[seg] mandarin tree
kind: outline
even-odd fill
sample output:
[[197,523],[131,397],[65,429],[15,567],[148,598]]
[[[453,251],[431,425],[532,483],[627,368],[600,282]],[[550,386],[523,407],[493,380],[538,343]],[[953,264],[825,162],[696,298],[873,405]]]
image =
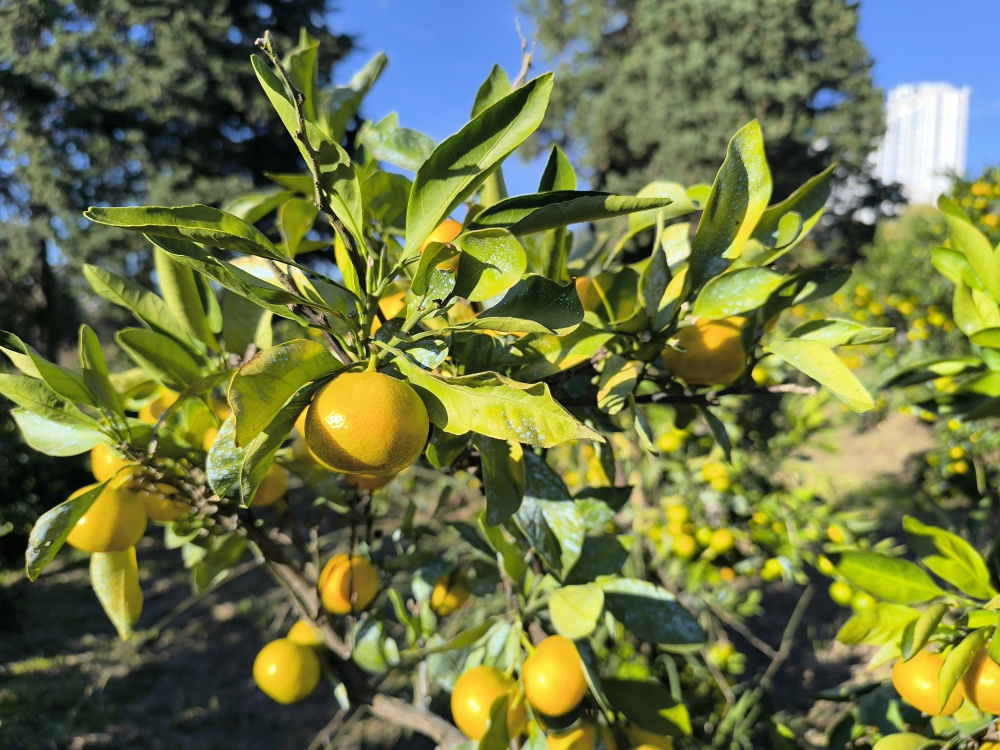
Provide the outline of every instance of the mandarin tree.
[[[340,125],[381,69],[369,65],[350,95],[317,87],[316,42],[307,36],[283,58],[265,33],[250,64],[306,168],[268,175],[276,190],[226,200],[227,211],[208,205],[89,208],[88,220],[145,236],[157,261],[159,294],[110,270],[87,265],[84,276],[100,296],[132,313],[138,324],[117,332],[114,342],[136,367],[112,372],[95,331],[81,327],[79,369],[53,364],[11,332],[0,343],[20,375],[0,375],[0,392],[16,404],[13,415],[29,445],[54,456],[94,453],[100,480],[38,519],[29,541],[26,570],[34,580],[110,491],[154,494],[184,509],[176,518],[154,517],[139,499],[131,506],[164,528],[166,546],[179,549],[199,592],[221,581],[248,552],[271,573],[304,626],[264,649],[252,671],[261,688],[281,703],[302,699],[316,687],[315,654],[302,639],[317,633],[334,702],[416,730],[448,748],[478,738],[484,747],[542,746],[549,737],[592,726],[601,744],[701,745],[728,737],[722,687],[703,689],[691,670],[703,666],[712,614],[696,586],[667,588],[657,570],[661,551],[632,522],[643,510],[643,480],[623,471],[626,460],[653,467],[660,436],[699,429],[727,458],[733,452],[725,422],[732,399],[779,398],[808,377],[854,412],[870,411],[875,401],[837,356],[836,349],[885,340],[887,331],[827,318],[787,330],[773,324],[787,310],[831,295],[849,278],[849,269],[774,270],[775,260],[794,251],[820,219],[831,190],[829,168],[774,205],[762,131],[754,120],[737,131],[711,187],[659,181],[630,196],[578,190],[571,164],[555,147],[533,195],[507,196],[501,164],[542,122],[555,83],[551,74],[513,82],[496,67],[475,96],[469,124],[440,144],[401,126],[394,116],[360,126],[350,155],[340,144]],[[123,638],[142,625],[135,546],[91,553],[92,584]],[[687,531],[692,516],[673,513],[699,564],[740,563],[745,539],[708,525]],[[610,481],[571,490],[554,465],[560,450],[579,451]],[[734,488],[734,470],[713,456],[698,475],[716,493]],[[137,544],[139,524],[109,517],[100,528],[121,543]],[[787,381],[761,385],[750,374],[763,358],[785,364]],[[632,261],[621,250],[640,231],[655,235],[652,254]],[[690,336],[707,326],[726,329],[722,348]],[[696,375],[671,372],[667,360],[698,356]],[[778,536],[779,522],[761,510],[757,534]],[[578,244],[568,224],[594,224],[593,240]],[[317,252],[334,257],[336,269],[311,257]]]

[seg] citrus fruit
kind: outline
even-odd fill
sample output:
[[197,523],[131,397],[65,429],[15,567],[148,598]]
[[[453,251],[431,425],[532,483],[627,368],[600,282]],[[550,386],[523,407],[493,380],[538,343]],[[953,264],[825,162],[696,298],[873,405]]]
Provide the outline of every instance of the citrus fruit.
[[189,510],[189,506],[179,498],[177,489],[165,483],[156,483],[151,486],[147,485],[133,485],[132,490],[138,499],[142,501],[149,520],[164,522],[174,521],[182,516]]
[[148,424],[155,425],[163,413],[177,401],[177,395],[170,391],[163,390],[157,398],[141,407],[138,416],[140,420]]
[[464,672],[456,681],[451,698],[452,717],[457,727],[469,738],[478,741],[484,736],[487,731],[491,708],[496,701],[504,696],[508,696],[507,725],[509,735],[513,737],[521,734],[525,725],[526,710],[512,678],[492,666],[482,665]]
[[431,242],[450,243],[461,234],[462,226],[458,221],[449,218],[444,221],[435,228],[419,246],[419,251],[422,253]]
[[308,697],[317,686],[320,676],[320,666],[318,658],[311,648],[293,642],[285,637],[269,643],[262,648],[255,659],[253,666],[253,678],[258,687],[273,700],[283,704],[290,704]]
[[964,675],[961,683],[964,690],[965,695],[974,706],[985,713],[994,714],[1000,714],[1000,667],[989,656],[987,648],[983,648],[977,654]]
[[348,484],[360,490],[371,491],[385,487],[394,479],[395,475],[381,476],[362,474],[345,474],[345,479]]
[[829,596],[835,603],[841,606],[849,606],[854,595],[854,590],[851,585],[843,581],[833,581],[829,587]]
[[817,559],[816,567],[819,572],[829,578],[835,574],[835,567],[830,559],[823,555],[820,555]]
[[535,710],[544,715],[558,717],[570,712],[580,703],[587,691],[587,683],[579,653],[571,640],[559,635],[553,635],[544,639],[522,665],[522,676],[526,698]]
[[711,550],[717,554],[724,554],[733,549],[735,542],[734,534],[728,529],[715,529],[712,533],[708,546]]
[[[940,706],[940,672],[944,662],[941,656],[928,650],[921,650],[908,661],[900,659],[893,665],[891,677],[894,688],[905,702],[924,713],[934,716],[947,716],[958,710],[963,700],[962,687],[956,687],[942,710]],[[994,684],[991,689],[996,690]]]
[[762,580],[768,582],[776,580],[783,576],[783,568],[780,562],[777,558],[770,558],[764,562],[760,575]]
[[689,560],[693,558],[698,550],[697,540],[691,535],[684,533],[673,538],[671,548],[673,555],[682,560]]
[[596,727],[591,721],[582,721],[578,727],[562,732],[552,732],[547,735],[547,744],[548,750],[592,750],[596,737]]
[[266,507],[272,505],[285,495],[288,485],[288,471],[276,463],[272,464],[253,497],[251,504],[256,507]]
[[697,528],[694,536],[699,546],[706,547],[709,545],[713,534],[713,530],[711,527],[703,526]]
[[306,442],[317,459],[333,470],[348,473],[388,476],[402,471],[419,456],[427,439],[428,421],[427,411],[418,395],[406,382],[375,371],[342,374],[323,386],[312,401],[306,416]]
[[666,508],[666,516],[668,521],[682,523],[687,522],[690,518],[689,510],[684,505],[672,505]]
[[662,359],[667,370],[691,385],[726,385],[738,379],[746,369],[746,356],[741,339],[741,328],[744,322],[743,318],[729,318],[722,320],[698,320],[692,325],[678,330],[676,336],[678,348],[667,346],[662,353]]
[[430,600],[430,605],[433,611],[440,616],[447,616],[459,608],[469,599],[471,595],[463,579],[459,578],[452,580],[452,576],[444,576],[435,583]]
[[332,613],[341,615],[363,610],[369,606],[377,595],[379,586],[377,570],[366,558],[355,556],[337,555],[330,559],[320,575],[319,586],[323,606]]
[[[90,507],[71,529],[65,541],[74,547],[85,552],[118,552],[133,546],[142,538],[147,525],[146,507],[127,487],[113,488],[106,486]],[[71,495],[72,500],[96,486],[89,485],[78,490]]]
[[[378,303],[378,307],[384,317],[387,321],[392,319],[406,307],[405,292],[396,292],[380,299]],[[378,316],[375,316],[372,323],[371,334],[374,335],[380,328],[382,323]]]
[[129,461],[119,455],[109,447],[103,444],[99,444],[93,447],[90,454],[91,460],[91,467],[93,475],[98,482],[103,482],[110,479],[123,467],[129,464]]
[[876,605],[877,601],[874,597],[867,593],[859,590],[855,592],[850,601],[851,608],[857,611],[868,609]]
[[299,645],[312,648],[317,647],[321,647],[325,645],[325,641],[321,633],[310,623],[306,620],[300,618],[292,627],[289,631],[286,637],[288,640]]

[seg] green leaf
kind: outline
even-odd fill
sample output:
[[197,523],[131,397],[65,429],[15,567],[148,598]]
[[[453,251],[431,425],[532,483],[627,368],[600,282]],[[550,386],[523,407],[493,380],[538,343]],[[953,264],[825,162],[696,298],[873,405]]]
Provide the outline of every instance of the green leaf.
[[[159,247],[154,247],[154,258],[158,281],[164,300],[183,330],[193,339],[201,342],[210,349],[218,349],[208,318],[194,272],[191,268],[178,263],[169,253]],[[179,331],[165,331],[177,336]]]
[[316,206],[310,201],[298,198],[294,198],[287,201],[280,206],[277,213],[277,225],[282,238],[285,251],[289,257],[295,257],[306,234],[312,229],[318,213]]
[[952,308],[953,317],[956,324],[966,335],[970,335],[979,330],[1000,326],[1000,306],[985,293],[961,283],[956,284],[953,297]]
[[184,389],[200,380],[207,372],[202,363],[197,360],[180,344],[174,339],[155,331],[135,328],[127,328],[118,332],[116,339],[119,345],[139,366],[144,368],[166,387],[179,391]]
[[576,505],[572,502],[567,489],[559,477],[543,459],[528,451],[523,454],[524,478],[525,483],[522,504],[514,516],[515,523],[529,541],[551,572],[564,576],[574,565],[580,556],[585,533],[582,516]]
[[16,408],[11,411],[11,415],[18,427],[24,440],[31,448],[47,455],[61,457],[79,455],[91,450],[95,445],[108,443],[108,438],[93,426],[48,420],[23,408]]
[[968,371],[982,368],[984,362],[978,357],[970,357],[958,358],[944,357],[920,361],[898,371],[881,385],[880,389],[899,388],[924,382],[944,376],[954,376]]
[[919,618],[908,623],[904,630],[900,645],[900,649],[903,659],[907,661],[917,653],[922,650],[936,630],[938,625],[949,610],[949,606],[945,603],[932,604]]
[[712,319],[721,319],[756,309],[762,306],[785,281],[785,276],[767,268],[752,267],[735,269],[710,279],[704,286],[695,301],[692,312],[692,316]]
[[552,74],[546,74],[527,83],[488,108],[456,134],[441,143],[417,172],[407,209],[406,237],[406,253],[413,253],[435,227],[473,193],[494,168],[535,130],[541,122],[550,97],[553,83]]
[[398,123],[398,114],[392,112],[375,125],[365,120],[358,133],[358,141],[377,159],[416,172],[429,157],[434,150],[435,146],[433,139],[417,131],[400,127]]
[[836,635],[836,640],[848,645],[862,644],[879,646],[898,641],[909,623],[918,619],[921,613],[912,607],[879,601],[875,606],[864,609],[856,613],[845,622]]
[[376,222],[382,225],[384,231],[400,235],[404,231],[407,200],[413,183],[402,175],[377,170],[362,182],[362,190],[365,208],[369,211]]
[[592,222],[641,211],[661,208],[670,204],[672,199],[664,197],[652,197],[644,198],[616,195],[598,192],[570,191],[553,191],[508,198],[477,214],[469,226],[470,229],[490,228],[503,228],[518,236],[530,234],[584,222]]
[[[630,555],[617,538],[609,536],[587,536],[584,541],[580,558],[574,566],[565,580],[565,584],[581,584],[595,581],[600,576],[615,575],[620,574],[623,566]],[[581,501],[577,500],[576,503],[584,518],[584,526],[589,529],[593,527],[586,509],[581,506]]]
[[105,612],[115,627],[122,641],[128,640],[142,612],[143,598],[138,579],[138,571],[135,547],[130,547],[125,550],[117,552],[96,552],[91,555],[90,564],[90,578],[93,589]]
[[987,566],[981,555],[967,542],[960,537],[937,527],[925,525],[911,516],[904,516],[903,525],[910,548],[931,571],[969,596],[978,599],[988,600],[998,594],[992,586]]
[[637,198],[657,198],[670,200],[669,208],[663,209],[652,209],[630,214],[628,236],[633,236],[639,232],[656,226],[658,220],[665,221],[693,212],[696,208],[689,198],[684,186],[678,183],[665,181],[654,181],[641,188],[636,195]]
[[508,703],[512,698],[512,694],[505,694],[496,699],[490,708],[489,717],[485,734],[479,741],[478,750],[509,750],[511,743],[507,722]]
[[639,288],[640,275],[632,268],[626,267],[617,271],[604,273],[592,278],[581,280],[578,289],[585,310],[594,311],[600,319],[606,321],[612,326],[631,320],[640,309]]
[[573,284],[562,285],[543,276],[528,274],[509,289],[499,302],[479,315],[471,327],[511,332],[553,333],[562,336],[570,333],[583,321],[584,311]]
[[887,735],[876,741],[871,750],[926,750],[929,748],[940,747],[943,743],[920,734],[909,732],[902,732]]
[[872,552],[843,552],[836,570],[854,585],[885,601],[903,604],[915,604],[928,601],[944,594],[927,573],[914,563],[906,560]]
[[164,334],[176,337],[181,333],[181,325],[165,301],[157,295],[131,280],[89,264],[84,266],[83,273],[96,294],[112,303],[130,310],[140,322],[152,329]]
[[743,248],[765,210],[771,194],[772,182],[765,155],[760,125],[755,119],[735,134],[729,144],[726,158],[717,175],[693,240],[689,270],[692,285],[695,289],[709,279],[723,272],[734,258],[739,258]]
[[538,190],[539,193],[555,191],[575,191],[577,183],[576,176],[572,166],[565,154],[559,146],[553,144],[541,178]]
[[[356,170],[348,155],[335,140],[311,123],[305,122],[305,138],[315,156],[320,174],[320,190],[336,216],[346,227],[364,252],[365,243],[362,228],[363,222],[360,186]],[[299,129],[298,119],[290,95],[283,82],[259,56],[253,54],[251,61],[259,81],[270,101],[307,163],[312,161],[309,151],[295,136]]]
[[64,543],[67,536],[77,522],[88,510],[108,483],[103,482],[58,505],[41,515],[35,523],[29,535],[26,553],[26,570],[29,580],[34,581],[55,556]]
[[108,368],[101,345],[95,332],[88,325],[82,325],[79,334],[79,355],[84,379],[90,392],[95,394],[101,405],[124,420],[125,412],[119,395],[110,380]]
[[518,383],[496,373],[482,373],[452,378],[442,378],[427,372],[402,355],[393,361],[420,395],[434,424],[444,431],[458,435],[470,431],[502,440],[510,440],[543,448],[578,439],[593,439],[604,442],[599,435],[579,422],[552,398],[547,385],[543,383],[529,384]]
[[74,404],[58,394],[43,381],[23,375],[0,374],[0,394],[26,410],[44,419],[58,423],[78,427],[97,429],[99,424],[93,419],[79,410]]
[[474,119],[491,106],[511,93],[511,84],[505,71],[498,65],[494,64],[487,78],[477,91],[470,118]]
[[296,339],[278,345],[260,353],[239,367],[230,384],[228,396],[236,418],[235,440],[236,446],[244,446],[257,437],[264,428],[272,422],[290,398],[304,385],[330,375],[342,369],[342,365],[327,348],[317,342],[305,339]]
[[819,383],[855,412],[863,413],[874,408],[875,401],[844,363],[824,343],[803,339],[772,339],[766,348],[772,353]]
[[450,296],[455,287],[455,277],[454,264],[449,262],[458,255],[458,248],[451,243],[430,242],[423,251],[411,282],[411,291],[417,297],[443,300]]
[[91,393],[82,375],[72,370],[50,362],[44,358],[32,347],[26,344],[15,335],[5,331],[0,331],[0,349],[6,354],[17,369],[28,376],[42,380],[59,395],[74,402],[97,406],[96,394]]
[[92,207],[83,213],[85,217],[97,223],[123,228],[153,236],[185,240],[252,255],[284,261],[288,260],[268,239],[265,235],[253,226],[235,216],[205,205],[193,205],[176,207]]
[[1000,300],[1000,253],[994,250],[985,235],[976,228],[960,207],[945,195],[941,195],[938,201],[938,207],[947,222],[951,246],[965,255],[985,289],[993,300]]
[[602,582],[605,595],[605,606],[626,629],[642,640],[670,647],[672,651],[694,651],[705,643],[705,635],[696,618],[667,591],[647,581],[628,578],[616,578]]
[[[295,196],[296,191],[270,187],[265,189],[243,194],[224,202],[221,206],[222,210],[237,217],[250,224],[254,224],[275,210],[286,201]],[[311,184],[307,177],[306,182],[307,189]]]
[[732,463],[732,445],[731,440],[724,424],[707,406],[700,406],[699,410],[702,414],[716,442],[723,451],[726,461]]
[[299,391],[278,413],[262,432],[246,445],[239,448],[235,443],[236,421],[232,415],[220,426],[218,435],[207,456],[206,469],[210,485],[219,496],[234,499],[238,498],[243,507],[249,506],[261,482],[271,467],[275,454],[287,438],[299,414],[308,404],[314,388],[306,387]]
[[865,345],[883,343],[890,340],[896,330],[890,327],[866,327],[854,321],[836,318],[828,318],[819,320],[808,321],[799,325],[788,334],[788,338],[804,339],[817,341],[828,347]]
[[682,703],[678,703],[661,684],[650,682],[614,679],[608,679],[603,682],[604,691],[614,710],[620,712],[644,730],[665,736],[688,736],[692,734],[692,727],[688,710]]
[[524,353],[528,363],[513,374],[516,379],[522,381],[538,381],[586,362],[615,337],[615,333],[598,329],[585,322],[567,335],[549,335],[525,337],[516,346]]
[[305,118],[314,123],[317,121],[318,79],[318,51],[320,42],[312,37],[305,28],[301,28],[299,42],[297,46],[288,52],[283,61],[283,65],[288,73],[293,85],[303,95],[303,111]]
[[627,397],[634,391],[642,367],[640,362],[630,362],[618,355],[610,355],[604,362],[604,368],[601,374],[597,396],[597,405],[600,410],[610,415],[616,414],[624,408],[628,401]]
[[577,586],[565,586],[552,592],[549,598],[548,607],[553,626],[558,634],[573,640],[577,640],[588,637],[596,628],[604,608],[604,592],[599,585],[591,583]]
[[454,243],[461,251],[454,291],[456,295],[472,301],[484,301],[503,293],[520,280],[527,267],[527,259],[523,248],[513,235],[503,230],[490,229],[478,231],[464,232],[455,239]]
[[224,321],[222,332],[226,351],[242,356],[252,343],[259,349],[266,349],[272,345],[272,327],[273,313],[243,296],[227,290],[223,298],[222,308]]
[[995,349],[1000,349],[1000,327],[992,327],[983,329],[972,333],[969,337],[970,342],[977,346]]
[[247,548],[247,538],[236,533],[212,537],[207,553],[193,568],[193,586],[196,593],[203,592],[222,579],[231,568],[239,562]]
[[940,673],[939,704],[942,709],[945,705],[967,670],[983,647],[994,634],[995,626],[988,626],[969,633],[946,657]]
[[[498,525],[494,526],[488,525],[485,514],[481,514],[478,519],[479,523],[479,528],[491,548],[496,551],[498,560],[508,577],[515,582],[520,582],[524,576],[527,566],[524,549],[517,541],[510,541],[506,538],[503,528]],[[517,502],[520,506],[520,495]]]
[[[756,265],[769,265],[801,242],[820,219],[831,193],[832,176],[836,165],[831,165],[821,173],[811,178],[783,201],[768,208],[763,212],[750,237],[771,253],[765,252],[753,260]],[[792,233],[787,230],[789,217],[795,217],[794,225],[798,228]]]
[[475,443],[480,453],[483,474],[482,478],[486,502],[485,523],[489,526],[497,526],[511,517],[521,504],[524,483],[521,459],[522,452],[519,444],[480,435],[475,437]]

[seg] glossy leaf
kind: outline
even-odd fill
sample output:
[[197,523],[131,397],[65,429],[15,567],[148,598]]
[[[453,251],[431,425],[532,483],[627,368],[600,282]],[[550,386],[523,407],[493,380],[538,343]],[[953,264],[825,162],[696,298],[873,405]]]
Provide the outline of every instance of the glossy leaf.
[[528,82],[485,110],[462,129],[439,145],[417,172],[408,203],[406,230],[406,253],[413,253],[437,225],[473,193],[494,168],[535,130],[541,122],[550,97],[553,83],[552,74],[546,74]]
[[766,208],[771,194],[772,182],[765,155],[763,140],[759,124],[755,119],[735,134],[729,144],[726,158],[716,177],[693,240],[689,270],[692,286],[696,288],[709,279],[723,272],[733,259],[740,256],[745,242],[750,236]]
[[194,567],[192,573],[193,587],[196,593],[204,592],[216,583],[223,579],[230,569],[238,563],[243,556],[247,548],[247,541],[244,536],[237,534],[227,534],[213,537],[205,555]]
[[260,353],[239,367],[230,384],[228,396],[236,418],[235,439],[236,446],[244,446],[257,437],[264,428],[273,421],[289,399],[304,385],[337,372],[342,366],[327,348],[317,342],[305,339],[297,339],[285,342]]
[[476,215],[469,228],[503,228],[518,236],[525,235],[584,222],[592,222],[641,211],[661,208],[670,204],[672,200],[666,197],[651,197],[643,198],[585,191],[553,191],[542,193],[517,196],[501,201]]
[[[245,193],[222,203],[221,208],[224,212],[234,215],[250,224],[254,224],[273,212],[282,204],[296,195],[296,191],[271,187],[262,190]],[[307,177],[306,184],[307,190],[310,183]]]
[[452,378],[442,378],[427,372],[404,357],[397,357],[394,362],[420,395],[426,406],[431,420],[437,427],[452,434],[462,434],[470,431],[502,440],[508,440],[543,447],[550,447],[569,440],[594,439],[601,441],[600,436],[579,422],[553,399],[546,383],[522,384],[495,373],[484,373]]
[[864,644],[878,646],[899,640],[908,624],[918,619],[921,613],[916,608],[888,602],[877,602],[874,606],[863,609],[857,612],[846,621],[837,633],[836,640],[848,645]]
[[483,475],[482,479],[486,502],[485,523],[489,526],[497,526],[511,517],[521,504],[524,481],[521,460],[522,452],[519,445],[478,434],[474,440],[480,455]]
[[513,374],[516,379],[522,381],[538,381],[581,364],[592,357],[615,337],[614,333],[598,329],[586,323],[581,323],[574,331],[564,336],[550,335],[527,337],[518,344],[518,348],[523,352],[530,362]]
[[963,211],[947,196],[941,195],[938,201],[938,207],[947,222],[951,246],[965,255],[985,289],[994,300],[1000,300],[1000,253],[994,250],[986,236],[975,227]]
[[139,619],[143,605],[143,598],[138,579],[138,571],[135,547],[130,547],[125,550],[116,552],[95,552],[90,557],[90,578],[93,589],[105,612],[115,627],[121,639],[127,641]]
[[941,747],[943,743],[941,742],[913,732],[901,732],[886,735],[882,737],[872,746],[872,750],[927,750],[930,748]]
[[530,451],[523,453],[524,479],[524,491],[522,504],[514,516],[515,523],[551,570],[563,576],[575,565],[581,553],[585,534],[582,516],[570,497],[564,483],[545,461]]
[[64,543],[67,536],[80,518],[84,515],[106,486],[107,482],[96,485],[92,488],[71,499],[67,500],[42,514],[35,523],[29,535],[26,553],[26,570],[29,580],[34,581],[55,556]]
[[696,208],[689,198],[683,184],[665,181],[655,181],[642,187],[635,196],[639,198],[652,198],[669,199],[670,203],[667,208],[652,209],[630,214],[629,219],[629,236],[656,226],[658,220],[665,221],[693,212]]
[[91,207],[83,215],[94,222],[126,229],[148,235],[186,240],[247,254],[278,260],[288,260],[265,235],[253,226],[235,216],[205,205],[193,205],[176,207]]
[[124,420],[125,414],[121,400],[118,393],[110,381],[109,372],[102,348],[96,333],[87,324],[80,327],[79,341],[81,369],[89,391],[97,396],[98,402],[107,409]]
[[785,281],[785,276],[767,268],[752,267],[735,269],[710,279],[704,286],[695,301],[692,312],[692,316],[712,319],[720,319],[757,309],[762,306]]
[[[527,566],[524,549],[517,541],[508,540],[502,527],[498,525],[494,526],[488,525],[485,515],[479,515],[479,528],[489,545],[497,554],[497,558],[507,576],[514,582],[521,581],[525,573]],[[517,503],[520,505],[520,496]]]
[[[337,217],[343,222],[348,231],[363,249],[364,245],[361,194],[357,173],[349,157],[338,142],[310,122],[305,122],[305,138],[316,158],[320,174],[320,188],[324,197]],[[289,134],[294,137],[299,128],[296,112],[284,83],[260,57],[253,55],[251,61],[259,81]],[[311,161],[310,153],[296,137],[295,142],[307,163]]]
[[[835,165],[831,165],[821,173],[811,178],[796,190],[785,200],[766,209],[762,214],[751,235],[752,239],[771,252],[765,252],[755,259],[757,265],[768,265],[800,243],[820,219],[831,194],[832,177]],[[787,231],[787,219],[795,215],[797,230],[790,234]]]
[[989,571],[983,557],[964,539],[943,529],[923,524],[911,516],[904,516],[903,525],[910,548],[931,571],[969,596],[987,601],[998,594],[991,585]]
[[107,444],[108,438],[94,427],[82,423],[60,422],[47,419],[22,408],[16,408],[11,411],[11,415],[18,427],[24,440],[31,448],[47,455],[62,457],[79,455],[88,451],[98,444]]
[[177,337],[182,330],[180,323],[164,300],[157,295],[129,279],[93,265],[84,265],[83,274],[96,294],[112,303],[130,310],[141,323],[158,332]]
[[563,191],[574,191],[578,185],[574,169],[562,149],[557,145],[552,145],[540,182],[538,192]]
[[900,649],[903,659],[907,661],[924,648],[930,638],[934,633],[938,625],[949,610],[948,604],[942,602],[933,604],[921,614],[919,618],[908,623],[904,630],[900,645]]
[[604,362],[604,368],[601,373],[597,397],[597,405],[600,410],[610,415],[616,414],[624,408],[628,402],[628,397],[635,389],[641,369],[641,363],[628,361],[618,355],[611,355]]
[[343,141],[352,121],[358,113],[364,98],[377,81],[388,63],[388,59],[384,52],[378,52],[358,71],[354,75],[347,86],[338,86],[330,90],[320,90],[320,103],[321,115],[325,115],[326,130],[337,143]]
[[42,381],[28,376],[5,374],[0,373],[0,396],[4,396],[31,413],[47,420],[76,427],[87,427],[96,429],[99,423],[82,412],[71,402],[62,397]]
[[665,736],[687,736],[692,734],[692,726],[688,711],[684,704],[677,702],[663,686],[658,683],[616,679],[608,679],[603,682],[604,691],[614,710],[622,713],[630,720],[646,731]]
[[479,88],[476,95],[470,117],[475,118],[488,108],[511,93],[511,83],[505,71],[498,65],[494,64],[488,77]]
[[433,139],[417,131],[399,126],[397,113],[392,112],[375,125],[368,121],[362,124],[358,134],[358,141],[377,159],[416,172],[432,153],[435,147]]
[[16,336],[6,331],[0,331],[0,348],[8,357],[16,368],[26,375],[44,381],[54,392],[73,402],[97,406],[96,396],[89,389],[81,374],[46,360],[39,352]]
[[272,327],[273,313],[238,294],[227,290],[223,298],[222,308],[224,321],[222,333],[226,351],[243,355],[252,343],[259,349],[266,349],[272,345]]
[[540,332],[564,335],[573,331],[583,320],[584,312],[574,285],[570,284],[564,286],[543,276],[528,274],[509,289],[500,301],[475,318],[474,327],[511,332]]
[[788,334],[788,338],[796,338],[817,341],[828,347],[864,345],[882,343],[890,340],[896,330],[890,327],[867,327],[851,320],[832,318],[808,321],[799,325]]
[[[212,349],[217,349],[215,338],[208,319],[194,271],[190,268],[179,263],[168,253],[161,248],[154,246],[154,258],[158,283],[165,302],[184,331],[193,339]],[[179,335],[180,331],[167,331],[175,336]]]
[[668,592],[652,583],[638,579],[616,578],[601,583],[605,594],[605,606],[624,627],[640,639],[669,647],[673,650],[691,651],[696,649],[705,642],[705,635],[695,617]]
[[[630,555],[615,536],[588,536],[584,540],[580,558],[570,571],[565,580],[566,584],[580,584],[594,582],[599,576],[616,575],[621,574],[623,565]],[[590,529],[595,528],[588,517],[586,510],[578,499],[576,503],[584,519],[584,527]]]
[[472,301],[483,301],[495,297],[511,288],[523,275],[527,267],[527,259],[523,247],[512,234],[503,230],[491,229],[478,231],[465,231],[453,242],[461,251],[454,291],[456,295]]
[[127,328],[118,332],[116,339],[119,345],[139,366],[144,368],[165,386],[174,390],[180,391],[197,382],[207,373],[203,370],[202,363],[197,360],[181,345],[173,339],[156,331],[134,328]]
[[277,224],[285,251],[288,256],[294,258],[298,252],[303,239],[312,228],[319,211],[312,202],[304,199],[294,198],[283,203],[279,208],[277,214]]
[[970,632],[946,657],[940,673],[940,683],[939,706],[943,708],[973,661],[983,647],[996,631],[992,625]]
[[548,607],[553,626],[558,634],[573,640],[577,640],[588,637],[596,628],[604,608],[604,592],[599,585],[591,583],[582,585],[567,586],[554,590],[549,598]]
[[773,339],[767,347],[768,350],[824,387],[855,412],[864,413],[874,408],[875,401],[844,363],[824,343],[803,339]]
[[872,552],[856,552],[852,551],[843,553],[836,570],[854,585],[885,601],[903,604],[915,604],[928,601],[944,594],[927,573],[914,563],[906,560]]

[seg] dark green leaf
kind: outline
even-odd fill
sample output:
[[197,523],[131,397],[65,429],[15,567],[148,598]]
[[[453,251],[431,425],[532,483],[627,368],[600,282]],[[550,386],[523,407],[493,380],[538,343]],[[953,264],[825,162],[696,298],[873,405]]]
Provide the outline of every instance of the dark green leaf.
[[478,434],[474,440],[480,453],[483,475],[482,479],[486,501],[485,523],[489,526],[497,526],[511,517],[521,505],[523,486],[523,468],[520,460],[522,452],[519,445]]
[[546,74],[527,83],[485,110],[462,129],[439,145],[417,172],[407,209],[406,252],[413,253],[429,234],[467,198],[473,194],[495,167],[533,132],[541,122],[552,90],[552,74]]
[[[584,539],[580,558],[571,570],[565,581],[568,584],[581,584],[595,581],[599,576],[616,575],[620,574],[629,554],[615,536],[589,536]],[[581,505],[581,500],[575,503],[584,515],[584,527],[591,528],[584,509]]]
[[80,518],[84,515],[106,486],[107,481],[93,486],[79,495],[60,504],[41,515],[35,523],[30,533],[26,553],[26,570],[29,580],[34,581],[54,557],[64,543],[67,536]]
[[676,702],[667,690],[658,683],[613,679],[603,681],[605,693],[614,710],[622,713],[630,720],[646,731],[665,736],[687,736],[693,733],[688,709],[681,703]]
[[538,192],[565,191],[575,191],[577,182],[575,172],[567,157],[559,146],[553,144],[539,184]]

